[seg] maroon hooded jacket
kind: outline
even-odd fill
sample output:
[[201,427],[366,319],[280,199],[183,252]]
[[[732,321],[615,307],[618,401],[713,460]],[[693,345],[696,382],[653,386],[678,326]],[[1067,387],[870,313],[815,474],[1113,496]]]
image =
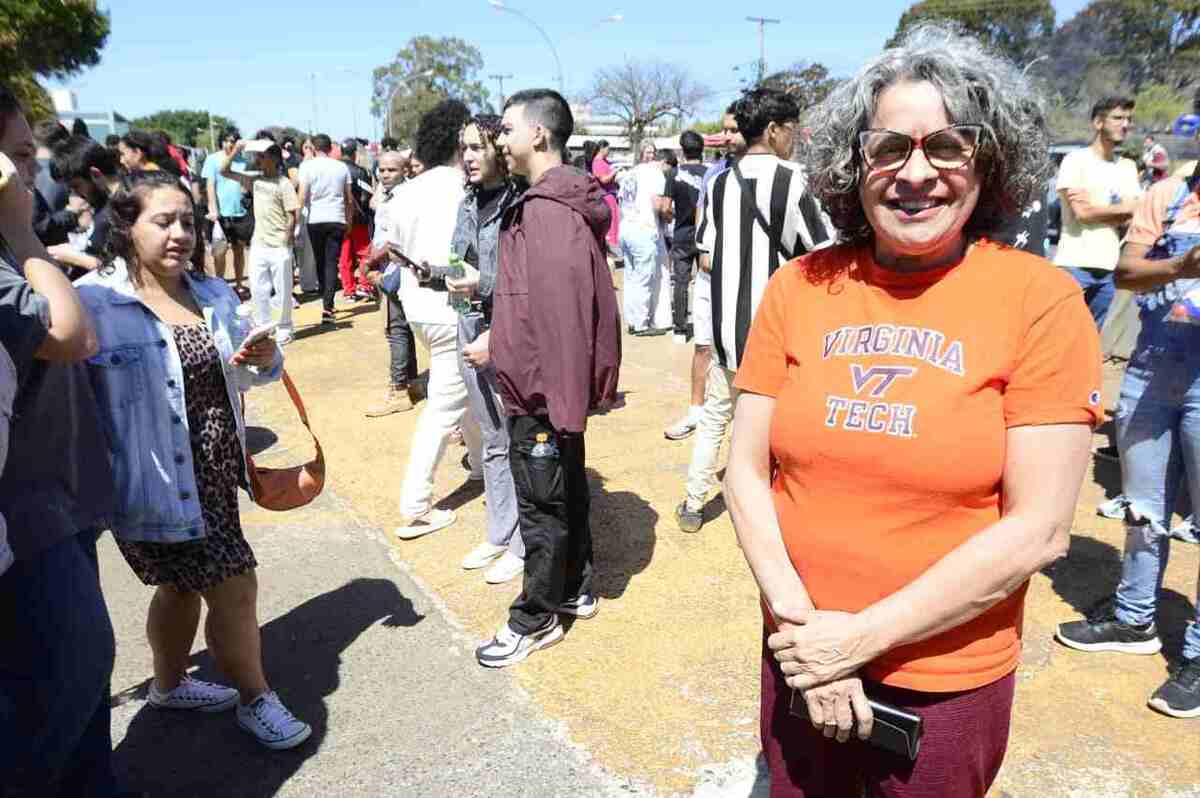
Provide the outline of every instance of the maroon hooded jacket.
[[554,429],[567,432],[584,432],[589,407],[608,407],[615,401],[621,353],[620,318],[603,242],[611,219],[602,188],[590,175],[570,166],[553,167],[505,211],[500,229],[498,277],[494,291],[490,351],[507,415],[547,415]]

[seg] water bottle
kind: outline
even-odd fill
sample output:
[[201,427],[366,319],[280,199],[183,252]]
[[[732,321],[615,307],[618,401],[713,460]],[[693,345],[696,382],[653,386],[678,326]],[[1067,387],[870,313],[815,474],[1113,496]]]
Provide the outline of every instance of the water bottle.
[[530,453],[532,458],[557,458],[559,452],[557,446],[548,433],[543,432],[535,434],[535,442]]
[[[471,304],[466,293],[450,291],[448,300],[451,308],[460,315],[471,312]],[[465,276],[464,261],[457,253],[451,252],[449,259],[449,267],[446,274],[447,278],[455,280],[462,280]]]

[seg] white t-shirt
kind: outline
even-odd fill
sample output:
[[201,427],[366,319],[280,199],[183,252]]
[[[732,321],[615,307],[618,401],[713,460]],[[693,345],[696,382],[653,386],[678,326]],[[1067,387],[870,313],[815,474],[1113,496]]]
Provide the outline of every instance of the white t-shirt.
[[666,179],[659,162],[641,163],[624,174],[620,181],[619,201],[620,205],[620,222],[622,226],[631,225],[644,229],[653,231],[658,229],[658,216],[655,210],[655,198],[663,196],[666,189]]
[[307,203],[309,207],[308,224],[329,223],[347,224],[345,206],[344,191],[350,180],[349,170],[342,161],[326,156],[319,156],[302,162],[299,169],[299,182],[307,191]]
[[[451,241],[457,221],[458,209],[465,195],[462,169],[446,166],[431,168],[394,189],[386,214],[387,223],[391,230],[391,239],[407,257],[418,263],[425,261],[432,265],[446,266],[451,252]],[[408,322],[433,324],[457,324],[458,314],[448,305],[448,293],[422,287],[410,270],[405,269],[399,293]]]
[[[1104,206],[1133,199],[1141,193],[1136,165],[1129,159],[1106,160],[1096,155],[1089,146],[1069,153],[1063,159],[1056,182],[1056,191],[1078,188],[1087,190],[1087,200],[1094,206]],[[1080,223],[1069,204],[1065,200],[1061,202],[1061,232],[1055,259],[1057,266],[1114,270],[1118,261],[1120,249],[1120,237],[1117,225],[1106,223]]]

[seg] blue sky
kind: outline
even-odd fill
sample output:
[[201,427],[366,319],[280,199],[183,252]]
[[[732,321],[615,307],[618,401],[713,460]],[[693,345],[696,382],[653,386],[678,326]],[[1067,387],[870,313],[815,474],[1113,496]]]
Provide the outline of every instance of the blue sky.
[[[114,0],[104,5],[112,17],[112,32],[100,64],[61,84],[77,91],[81,110],[115,110],[130,118],[168,108],[205,108],[233,118],[247,135],[265,125],[280,123],[308,129],[315,108],[317,128],[336,136],[377,136],[377,120],[369,115],[370,75],[374,67],[388,63],[410,37],[421,34],[458,36],[481,48],[485,73],[513,74],[505,83],[505,93],[535,85],[554,85],[554,62],[536,29],[516,16],[495,10],[484,0],[347,0],[322,5],[322,13],[303,9],[311,3],[256,0],[244,3],[164,3],[159,0]],[[574,5],[552,0],[505,0],[537,22],[554,41],[562,61],[568,93],[577,93],[587,87],[596,69],[630,59],[654,58],[686,65],[696,77],[717,92],[707,115],[711,116],[737,92],[740,74],[758,57],[758,27],[743,19],[749,14],[782,20],[766,29],[766,55],[769,69],[799,61],[822,61],[836,74],[849,73],[883,45],[909,3],[905,0],[866,0],[851,4],[765,0],[742,3],[600,0]],[[1053,0],[1060,24],[1086,5],[1086,0]],[[600,21],[619,12],[621,23]]]

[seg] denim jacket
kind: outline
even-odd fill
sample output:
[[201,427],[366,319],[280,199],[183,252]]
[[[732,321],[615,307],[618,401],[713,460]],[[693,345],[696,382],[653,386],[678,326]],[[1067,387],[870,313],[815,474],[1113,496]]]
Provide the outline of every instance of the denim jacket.
[[476,266],[480,273],[477,297],[489,302],[495,285],[498,266],[498,246],[500,223],[504,211],[512,202],[516,193],[511,184],[505,184],[493,215],[480,220],[476,192],[469,191],[460,205],[450,248],[462,258]]
[[[88,370],[107,434],[116,487],[115,506],[111,527],[116,536],[126,540],[173,543],[203,538],[207,534],[198,498],[180,359],[172,332],[138,297],[120,260],[109,273],[93,272],[76,283],[81,299],[93,318],[99,341],[99,352],[88,360]],[[245,453],[245,429],[240,394],[252,387],[279,379],[284,361],[279,353],[269,370],[231,366],[228,361],[240,347],[248,328],[236,314],[240,300],[222,280],[184,277],[211,333],[222,363],[229,402],[234,411],[240,445]]]

